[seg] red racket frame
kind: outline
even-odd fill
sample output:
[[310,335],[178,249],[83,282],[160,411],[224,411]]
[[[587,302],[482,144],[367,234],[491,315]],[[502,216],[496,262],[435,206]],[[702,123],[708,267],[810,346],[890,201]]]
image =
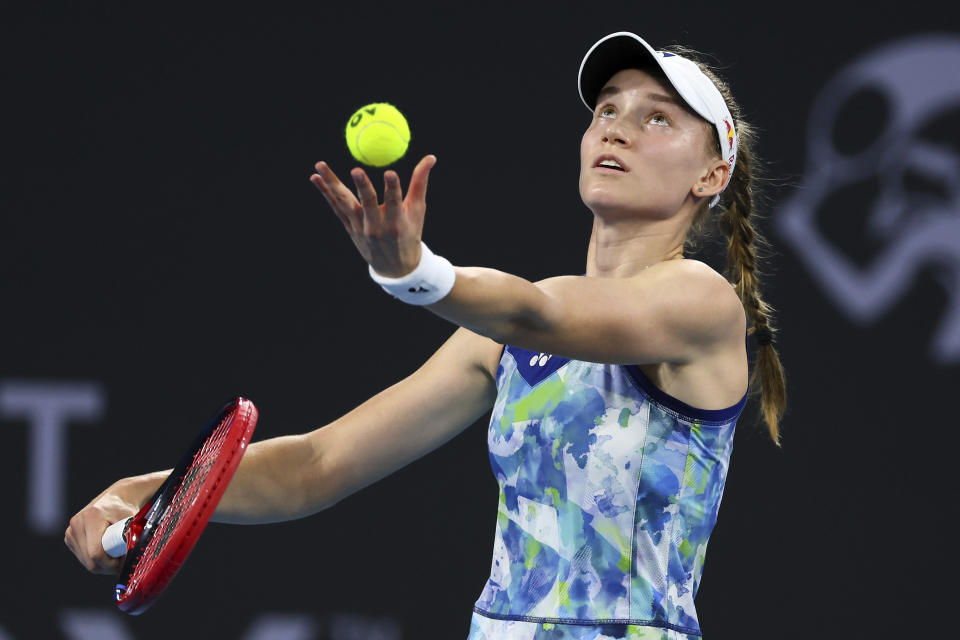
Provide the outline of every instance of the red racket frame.
[[153,604],[176,574],[189,554],[213,513],[244,453],[256,426],[258,411],[250,400],[238,396],[223,407],[200,434],[164,483],[130,522],[125,533],[128,549],[123,567],[118,577],[114,598],[118,609],[132,615],[140,615]]

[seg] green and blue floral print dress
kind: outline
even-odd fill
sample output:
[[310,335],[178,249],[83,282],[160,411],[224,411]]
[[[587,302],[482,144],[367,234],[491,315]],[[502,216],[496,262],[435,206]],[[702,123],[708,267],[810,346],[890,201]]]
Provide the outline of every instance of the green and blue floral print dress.
[[608,639],[684,640],[702,637],[694,602],[703,567],[708,538],[715,524],[729,464],[735,425],[748,397],[728,409],[706,410],[690,407],[656,388],[636,366],[591,363],[505,346],[496,375],[498,393],[488,430],[489,458],[500,488],[491,574],[475,606],[468,640],[604,640]]

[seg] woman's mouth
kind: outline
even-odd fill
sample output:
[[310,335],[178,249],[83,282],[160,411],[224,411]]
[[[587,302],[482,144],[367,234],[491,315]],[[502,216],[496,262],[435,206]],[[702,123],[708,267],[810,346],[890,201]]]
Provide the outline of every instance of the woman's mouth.
[[629,168],[618,158],[610,154],[602,154],[593,162],[593,168],[603,173],[609,173],[613,174],[618,173],[625,173],[629,171]]

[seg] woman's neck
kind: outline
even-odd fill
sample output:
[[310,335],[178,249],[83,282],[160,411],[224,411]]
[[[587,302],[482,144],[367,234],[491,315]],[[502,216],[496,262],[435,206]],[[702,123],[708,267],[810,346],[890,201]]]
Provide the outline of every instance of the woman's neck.
[[595,215],[587,254],[586,273],[587,277],[609,277],[620,278],[633,276],[653,264],[666,260],[683,258],[683,246],[688,225],[679,225],[677,219],[655,220],[633,218],[629,219],[607,220]]

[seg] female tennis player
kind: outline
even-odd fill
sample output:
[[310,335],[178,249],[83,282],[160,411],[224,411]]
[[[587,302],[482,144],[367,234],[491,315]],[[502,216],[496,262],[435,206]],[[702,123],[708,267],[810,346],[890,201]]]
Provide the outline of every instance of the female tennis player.
[[[440,446],[492,409],[488,437],[492,465],[500,487],[491,574],[474,606],[469,639],[624,638],[688,639],[702,637],[694,602],[727,473],[735,426],[749,396],[747,334],[754,333],[758,352],[753,376],[770,436],[779,444],[778,423],[785,404],[784,376],[772,341],[771,310],[759,294],[754,247],[751,134],[725,84],[680,48],[657,52],[635,34],[620,32],[601,39],[585,54],[579,74],[580,95],[592,115],[581,142],[580,193],[594,218],[584,273],[532,282],[494,269],[453,266],[421,242],[428,176],[437,159],[426,155],[415,168],[405,198],[396,171],[386,171],[383,204],[363,169],[352,170],[356,195],[321,161],[311,179],[336,213],[377,283],[398,299],[423,306],[460,327],[417,371],[330,424],[309,433],[266,440],[251,445],[213,518],[221,522],[260,523],[298,518],[320,511]],[[105,557],[99,539],[108,524],[133,514],[163,480],[163,472],[119,480],[72,518],[65,542],[90,571],[116,572],[119,561]],[[685,247],[713,215],[730,240],[724,277],[702,262],[685,257]]]

